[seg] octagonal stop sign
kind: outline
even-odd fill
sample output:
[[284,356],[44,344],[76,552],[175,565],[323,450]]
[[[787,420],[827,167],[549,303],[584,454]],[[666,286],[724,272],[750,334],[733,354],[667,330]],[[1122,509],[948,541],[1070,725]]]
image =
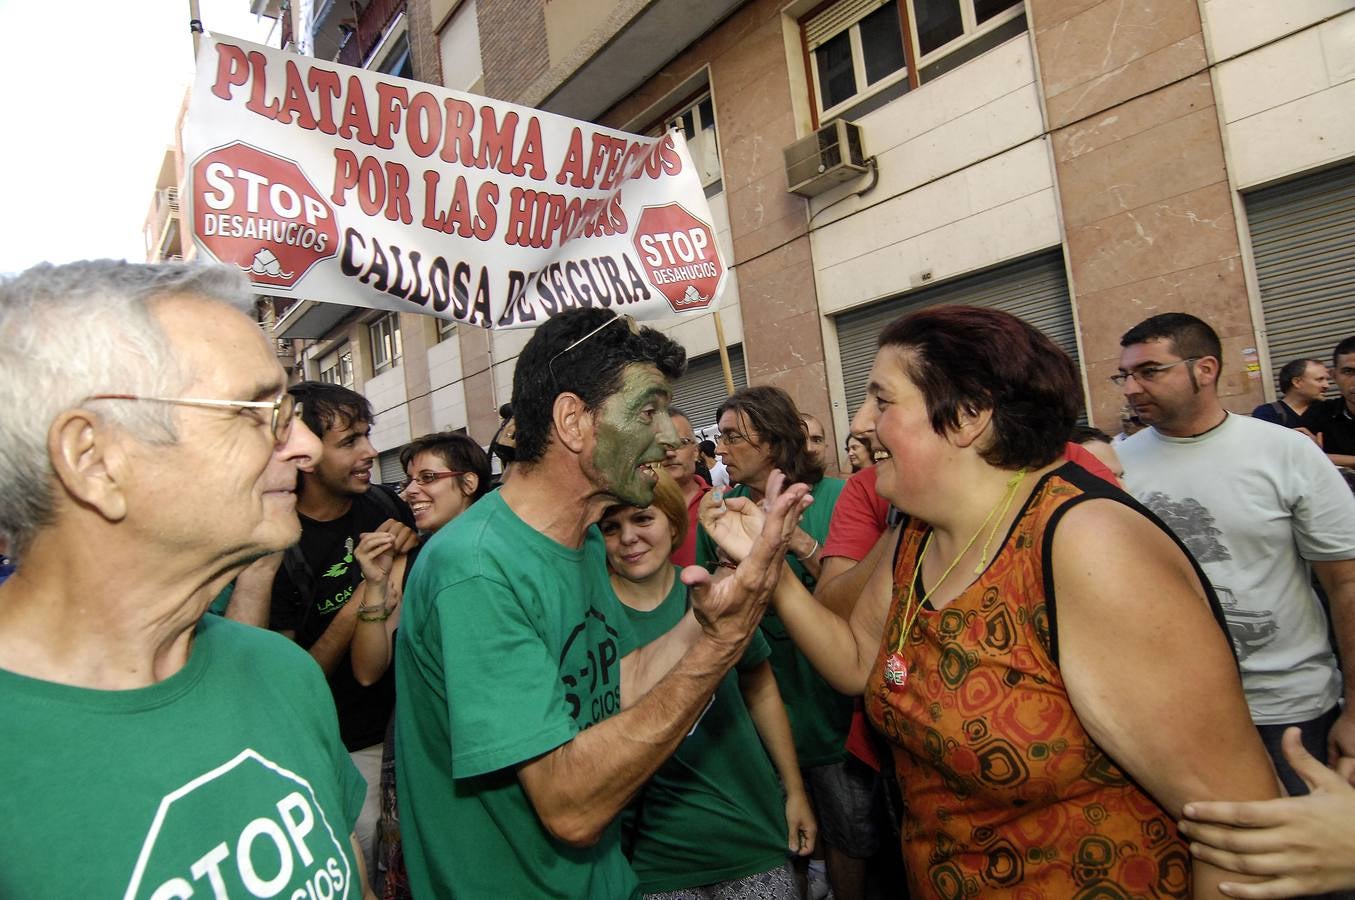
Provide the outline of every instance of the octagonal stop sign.
[[193,229],[195,237],[207,253],[221,263],[240,266],[255,284],[273,287],[293,287],[317,261],[335,256],[338,249],[338,229],[333,209],[322,194],[316,190],[297,163],[238,141],[205,153],[192,164]]
[[712,227],[675,202],[657,206],[648,206],[643,209],[635,227],[633,242],[651,285],[665,296],[674,312],[686,312],[709,307],[716,294],[725,271],[716,247]]

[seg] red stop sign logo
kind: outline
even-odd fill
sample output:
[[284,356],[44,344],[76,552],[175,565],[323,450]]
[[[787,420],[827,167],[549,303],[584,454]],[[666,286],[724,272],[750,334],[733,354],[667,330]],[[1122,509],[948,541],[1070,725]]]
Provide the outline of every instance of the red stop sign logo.
[[663,205],[645,207],[637,222],[633,241],[650,282],[669,302],[675,313],[708,308],[716,294],[725,270],[717,252],[713,231],[708,224],[697,218],[676,202]]
[[333,209],[294,161],[236,142],[203,154],[192,166],[193,232],[204,250],[221,263],[240,266],[255,284],[273,287],[293,287],[316,262],[337,255],[338,229]]

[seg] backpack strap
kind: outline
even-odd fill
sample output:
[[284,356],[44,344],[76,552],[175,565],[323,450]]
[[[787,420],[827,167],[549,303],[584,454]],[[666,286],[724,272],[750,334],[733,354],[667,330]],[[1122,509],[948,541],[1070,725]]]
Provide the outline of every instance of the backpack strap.
[[314,609],[318,584],[314,573],[306,560],[299,541],[284,551],[282,565],[289,579],[296,590],[301,610],[301,614],[295,626],[296,636],[303,634]]

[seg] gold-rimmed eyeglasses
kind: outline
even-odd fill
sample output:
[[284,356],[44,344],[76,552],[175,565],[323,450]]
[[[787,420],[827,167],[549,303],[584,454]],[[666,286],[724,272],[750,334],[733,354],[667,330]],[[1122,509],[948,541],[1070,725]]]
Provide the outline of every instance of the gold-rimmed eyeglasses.
[[243,401],[189,398],[176,398],[154,397],[125,394],[98,394],[87,396],[83,402],[102,400],[119,400],[161,403],[200,408],[241,410],[246,409],[271,410],[270,430],[276,444],[284,444],[290,436],[294,421],[302,415],[302,404],[285,390],[274,401]]

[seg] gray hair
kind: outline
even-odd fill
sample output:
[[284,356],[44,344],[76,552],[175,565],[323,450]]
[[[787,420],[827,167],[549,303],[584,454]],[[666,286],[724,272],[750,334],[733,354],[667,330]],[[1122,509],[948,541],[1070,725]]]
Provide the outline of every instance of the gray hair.
[[[58,265],[40,264],[19,275],[0,277],[0,406],[6,423],[0,435],[0,531],[10,538],[14,555],[21,555],[38,530],[52,521],[56,498],[46,436],[58,414],[79,405],[94,393],[117,393],[144,396],[176,396],[189,381],[152,309],[155,302],[173,296],[194,296],[223,302],[244,312],[252,308],[252,297],[243,275],[231,268],[181,264],[134,264],[110,259]],[[175,442],[172,408],[165,404],[96,401],[99,419],[157,445]]]

